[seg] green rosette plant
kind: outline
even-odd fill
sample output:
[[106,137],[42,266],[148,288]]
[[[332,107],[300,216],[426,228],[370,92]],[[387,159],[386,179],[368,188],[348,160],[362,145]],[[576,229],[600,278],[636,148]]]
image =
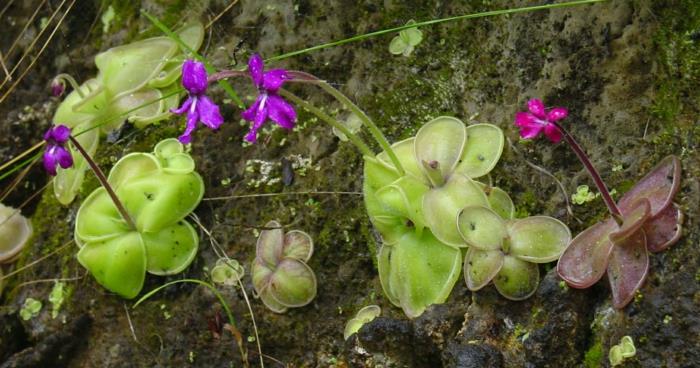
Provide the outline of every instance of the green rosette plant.
[[502,152],[504,140],[502,132],[498,127],[488,124],[477,124],[466,127],[460,120],[450,117],[439,117],[424,125],[415,137],[393,144],[392,149],[406,172],[402,176],[384,151],[374,157],[365,156],[364,183],[365,204],[372,222],[384,240],[378,251],[378,264],[380,280],[385,293],[392,303],[402,308],[409,317],[418,317],[429,305],[445,302],[461,273],[462,259],[462,248],[467,247],[460,234],[457,221],[460,211],[467,206],[492,206],[502,213],[513,209],[503,209],[503,190],[488,187],[473,180],[489,173],[496,164]]
[[129,299],[135,297],[142,289],[146,272],[157,275],[171,275],[181,272],[192,262],[197,252],[199,240],[197,232],[184,218],[197,207],[203,196],[204,184],[190,155],[184,152],[184,147],[177,139],[171,138],[162,141],[156,145],[153,153],[132,153],[125,156],[114,165],[107,180],[133,221],[135,228],[131,228],[120,213],[104,187],[98,188],[87,197],[78,211],[75,228],[75,241],[79,245],[78,260],[105,288]]
[[[73,131],[77,133],[76,138],[92,157],[98,149],[100,136],[105,135],[121,127],[126,119],[139,129],[166,118],[171,115],[169,110],[177,107],[180,99],[178,82],[186,50],[182,50],[173,39],[165,37],[155,37],[108,49],[94,57],[99,74],[94,78],[89,79],[79,86],[72,77],[63,74],[56,78],[61,81],[68,80],[73,86],[73,90],[58,107],[53,118],[54,122],[68,126]],[[53,186],[55,195],[60,203],[67,204],[72,202],[80,188],[88,165],[72,145],[70,149],[75,162],[72,168],[59,168]],[[204,29],[202,23],[196,22],[186,26],[177,32],[180,39],[192,50],[198,49],[204,38]]]
[[464,241],[469,246],[464,264],[464,275],[468,288],[473,291],[477,291],[492,281],[501,295],[512,300],[522,300],[531,296],[539,284],[539,268],[537,264],[551,262],[558,259],[571,240],[571,234],[567,226],[555,218],[544,216],[534,216],[522,219],[514,219],[510,210],[510,216],[503,216],[503,211],[498,211],[482,206],[468,206],[461,211],[458,218],[458,227]]

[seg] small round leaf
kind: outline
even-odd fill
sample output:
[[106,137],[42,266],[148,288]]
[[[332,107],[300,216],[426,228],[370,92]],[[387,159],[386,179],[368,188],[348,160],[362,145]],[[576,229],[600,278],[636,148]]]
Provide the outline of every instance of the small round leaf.
[[522,300],[531,296],[536,290],[539,283],[539,270],[537,264],[523,261],[511,256],[505,256],[502,268],[493,280],[494,284],[501,295],[510,300]]
[[467,252],[464,265],[464,274],[467,287],[472,291],[477,291],[485,286],[496,276],[503,266],[504,260],[504,255],[500,250],[484,251],[469,247]]
[[528,218],[510,221],[507,226],[509,237],[509,248],[512,255],[524,261],[539,263],[544,263],[553,261],[558,259],[571,240],[571,232],[565,224],[555,218],[544,216],[534,216]]
[[481,206],[467,206],[459,213],[457,222],[460,234],[465,242],[470,246],[482,250],[493,250],[500,249],[504,239],[507,235],[505,224],[499,215],[487,207]]
[[461,173],[471,178],[477,178],[486,175],[494,168],[501,156],[504,144],[504,137],[501,129],[491,124],[477,124],[467,127],[468,139],[465,146],[464,151],[455,170],[456,173]]

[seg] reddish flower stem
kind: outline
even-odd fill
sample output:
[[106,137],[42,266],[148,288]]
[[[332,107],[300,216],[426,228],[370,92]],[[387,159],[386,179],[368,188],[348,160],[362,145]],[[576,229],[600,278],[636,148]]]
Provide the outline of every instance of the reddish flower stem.
[[131,230],[136,230],[135,224],[122,203],[118,198],[103,172],[92,159],[79,142],[71,135],[69,138],[73,144],[87,162],[100,183],[104,187],[117,209],[123,219],[124,219]]
[[593,180],[596,186],[601,194],[602,198],[613,218],[620,223],[622,215],[601,177],[591,162],[586,154],[578,143],[569,132],[564,129],[561,125],[556,122],[549,122],[558,128],[562,134],[563,137],[572,149],[586,169]]

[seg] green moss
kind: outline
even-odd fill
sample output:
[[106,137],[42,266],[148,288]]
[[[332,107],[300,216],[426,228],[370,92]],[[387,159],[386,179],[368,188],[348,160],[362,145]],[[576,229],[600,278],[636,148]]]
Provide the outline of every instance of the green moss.
[[598,341],[588,349],[585,354],[584,359],[584,366],[587,368],[594,368],[601,367],[604,358],[602,342]]

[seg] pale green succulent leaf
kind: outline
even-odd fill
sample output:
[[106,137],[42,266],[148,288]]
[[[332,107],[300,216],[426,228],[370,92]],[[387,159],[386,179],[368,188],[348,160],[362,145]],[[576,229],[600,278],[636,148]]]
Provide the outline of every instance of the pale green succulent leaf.
[[115,189],[119,188],[123,184],[134,178],[145,176],[149,176],[158,173],[161,169],[160,163],[158,161],[152,154],[148,153],[134,152],[122,157],[112,168],[108,176],[108,181]]
[[133,217],[139,231],[146,232],[158,231],[164,227],[174,223],[182,219],[196,208],[203,196],[204,190],[204,184],[202,178],[195,172],[184,175],[175,175],[162,172],[150,175],[133,178],[116,189],[117,194],[128,211]]
[[283,248],[282,256],[285,257],[292,258],[306,262],[310,259],[313,253],[313,240],[307,233],[299,230],[291,230],[284,235]]
[[154,148],[154,153],[158,158],[162,159],[166,159],[176,154],[182,153],[184,152],[184,148],[183,144],[179,142],[176,138],[168,138],[159,142]]
[[383,187],[392,183],[400,177],[397,171],[392,167],[383,163],[378,159],[374,157],[364,156],[364,185],[373,192]]
[[242,279],[245,273],[245,270],[241,264],[235,259],[221,258],[216,261],[216,266],[211,269],[211,277],[213,282],[230,286],[235,285]]
[[401,307],[399,297],[395,290],[397,282],[391,280],[397,278],[398,274],[398,267],[392,267],[392,254],[395,248],[392,245],[382,244],[377,253],[377,266],[381,285],[385,295],[394,306]]
[[195,168],[195,162],[189,154],[185,153],[179,153],[171,156],[163,160],[162,161],[163,170],[165,173],[176,174],[187,174],[193,172]]
[[437,239],[449,245],[456,247],[465,247],[466,245],[459,232],[457,221],[459,212],[465,207],[470,206],[488,206],[488,201],[484,192],[474,181],[463,175],[457,174],[451,176],[444,186],[429,190],[423,197],[423,211],[426,224],[432,231]]
[[[394,143],[391,147],[405,171],[408,174],[422,181],[427,185],[429,184],[424,176],[424,175],[415,158],[414,147],[416,138],[413,137]],[[394,168],[393,163],[386,152],[384,150],[376,156],[378,160],[391,168]]]
[[256,257],[253,261],[251,265],[251,276],[254,288],[258,294],[262,293],[262,290],[266,289],[269,283],[270,278],[274,271],[274,265],[270,265],[259,257]]
[[467,206],[459,213],[458,220],[458,228],[463,240],[470,246],[482,250],[495,250],[500,249],[507,234],[505,223],[497,213],[490,209],[484,206]]
[[401,55],[404,51],[407,46],[408,46],[406,42],[401,36],[402,35],[397,35],[392,39],[390,43],[389,48],[390,53],[394,54],[395,55]]
[[497,187],[490,187],[487,192],[487,196],[489,204],[491,209],[495,212],[502,218],[508,220],[514,218],[515,214],[515,207],[513,202],[509,195],[503,190]]
[[379,189],[376,193],[376,198],[384,208],[388,214],[409,219],[413,224],[417,231],[422,231],[425,225],[422,204],[422,197],[429,189],[425,184],[411,176],[403,176],[391,184]]
[[287,307],[300,307],[310,303],[316,295],[317,289],[317,284],[315,275],[309,266],[305,262],[290,258],[283,258],[277,265],[269,281],[269,293],[279,303]]
[[259,258],[271,267],[275,267],[282,258],[284,247],[284,232],[281,226],[278,222],[273,220],[266,223],[265,226],[266,230],[261,231],[256,244],[256,258]]
[[[54,193],[60,204],[67,205],[73,201],[80,190],[88,165],[83,156],[70,144],[69,149],[73,158],[73,166],[66,169],[59,167],[57,169],[57,174],[53,181],[53,187]],[[74,137],[90,156],[94,156],[99,144],[99,129],[92,129]],[[80,132],[88,128],[89,123],[79,125],[75,129],[76,132]]]
[[[52,120],[56,124],[62,124],[74,129],[73,133],[78,133],[74,128],[84,123],[94,121],[99,117],[103,116],[103,109],[107,101],[95,101],[97,104],[86,104],[84,109],[76,112],[74,108],[83,102],[83,98],[75,89],[67,95],[57,108]],[[101,88],[96,79],[89,79],[82,84],[79,88],[82,93],[86,96],[90,96],[95,91]]]
[[370,322],[380,315],[381,311],[380,307],[376,305],[370,305],[363,308],[357,312],[356,317],[349,320],[346,324],[344,331],[344,338],[346,341],[349,337],[358,332],[361,327],[365,324]]
[[101,73],[102,83],[106,90],[109,99],[119,98],[123,94],[128,94],[139,89],[144,86],[161,71],[168,59],[174,55],[178,49],[177,44],[172,40],[166,37],[155,37],[112,48],[95,56],[95,64]]
[[286,312],[289,308],[282,304],[273,297],[269,291],[269,286],[257,295],[263,302],[266,307],[272,311],[276,313],[282,313]]
[[522,300],[528,298],[535,292],[539,283],[539,269],[537,264],[524,261],[512,256],[505,256],[502,268],[493,280],[495,286],[501,295],[510,300]]
[[565,224],[555,218],[544,216],[535,216],[527,218],[511,221],[507,225],[509,237],[509,248],[512,255],[524,261],[539,263],[544,263],[553,261],[558,259],[571,240],[571,232]]
[[87,242],[80,250],[78,254],[78,260],[95,278],[97,282],[109,290],[118,294],[125,298],[130,299],[134,298],[141,290],[144,282],[147,262],[145,248],[140,235],[136,232],[126,232],[119,236],[103,241]]
[[463,154],[465,146],[467,142],[467,129],[461,120],[451,117],[443,116],[432,120],[420,128],[415,138],[414,147],[415,157],[425,175],[431,175],[426,170],[426,165],[436,162],[437,168],[445,179],[452,173]]
[[152,274],[159,275],[171,275],[176,274],[184,270],[194,259],[198,250],[199,238],[197,233],[193,227],[186,221],[182,220],[172,225],[168,226],[157,232],[144,232],[141,234],[145,246],[147,257],[147,271]]
[[413,228],[406,226],[406,219],[398,216],[386,216],[382,215],[376,216],[370,218],[374,226],[380,234],[384,245],[392,245],[399,241],[402,236],[407,232],[416,230]]
[[[204,27],[202,23],[198,21],[195,21],[190,23],[175,31],[175,32],[183,43],[188,46],[192,50],[197,50],[201,45],[203,41],[205,32]],[[180,50],[184,53],[188,53],[188,50]]]
[[121,216],[111,199],[103,187],[99,187],[88,196],[80,207],[76,216],[75,234],[76,238],[80,238],[81,242],[91,242],[112,238],[129,232],[130,230],[127,224]]
[[410,318],[420,316],[429,305],[443,303],[449,295],[461,272],[462,258],[461,251],[444,244],[437,240],[429,231],[425,231],[419,236],[414,232],[409,232],[394,246],[391,256],[390,264],[392,268],[391,273],[397,272],[397,283],[390,286],[395,290],[401,305],[406,315]]
[[496,276],[503,266],[504,260],[504,254],[499,250],[484,251],[473,248],[469,248],[466,255],[464,265],[464,275],[467,286],[471,291],[477,291],[485,286]]
[[455,171],[457,173],[461,173],[471,178],[477,178],[486,175],[494,168],[501,156],[504,144],[504,136],[501,129],[491,124],[477,124],[467,127],[468,139]]
[[30,221],[19,212],[21,210],[8,207],[0,203],[0,263],[8,262],[15,258],[26,245],[33,233],[33,229]]

